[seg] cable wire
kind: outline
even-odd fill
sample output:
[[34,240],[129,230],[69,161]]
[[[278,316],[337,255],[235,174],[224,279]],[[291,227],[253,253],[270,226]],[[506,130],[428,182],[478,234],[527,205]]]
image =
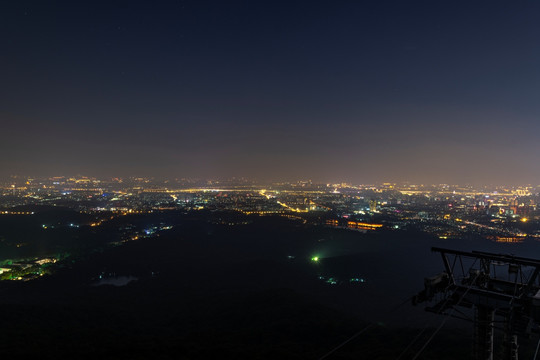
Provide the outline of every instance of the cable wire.
[[[396,359],[396,360],[400,360],[406,353],[418,340],[425,331],[430,327],[432,323],[434,323],[433,319],[429,319],[427,323],[409,343],[407,346],[400,354]],[[446,298],[443,302],[441,308],[444,308],[448,302],[449,302],[451,297],[453,294],[451,295],[446,297]],[[443,293],[447,293],[452,286],[453,284],[451,283],[447,285],[448,286],[444,289]]]
[[536,360],[537,356],[540,346],[540,339],[539,339],[536,349],[533,359],[534,360]]
[[[326,358],[341,348],[354,339],[368,330],[375,325],[374,323],[370,323],[359,331],[337,346],[327,353],[318,359],[322,360]],[[413,298],[409,297],[402,302],[389,311],[389,313],[391,313],[397,310],[412,299]]]
[[420,337],[428,328],[429,325],[426,325],[413,339],[407,346],[400,354],[396,359],[396,360],[400,360],[412,346]]
[[[453,313],[454,309],[451,309],[451,310],[445,317],[439,326],[428,339],[412,359],[412,360],[416,360],[433,339],[446,323],[452,313]],[[479,276],[481,274],[477,274],[473,280],[472,279],[471,283],[463,294],[457,302],[458,305],[463,299],[472,287]]]
[[319,358],[319,360],[322,360],[326,358],[332,354],[351,341],[369,329],[375,325],[374,323],[370,323],[365,327],[355,334],[339,345],[326,354]]

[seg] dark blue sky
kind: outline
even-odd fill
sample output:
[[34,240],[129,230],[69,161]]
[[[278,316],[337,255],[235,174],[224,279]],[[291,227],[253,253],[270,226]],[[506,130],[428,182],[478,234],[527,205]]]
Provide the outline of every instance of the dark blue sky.
[[245,176],[266,179],[369,182],[380,181],[520,183],[540,184],[540,121],[540,6],[539,2],[467,1],[116,1],[16,1],[3,1],[0,6],[0,64],[1,174],[43,175],[80,173],[101,176],[147,175],[177,177],[210,177]]

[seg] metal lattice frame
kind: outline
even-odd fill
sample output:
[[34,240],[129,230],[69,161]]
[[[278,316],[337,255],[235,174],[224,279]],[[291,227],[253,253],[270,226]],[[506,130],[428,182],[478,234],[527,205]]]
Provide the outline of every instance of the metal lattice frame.
[[454,311],[461,312],[459,308],[474,309],[474,327],[475,331],[474,350],[476,359],[492,360],[494,351],[493,338],[496,316],[502,318],[503,342],[502,358],[507,359],[518,359],[517,335],[527,335],[538,329],[540,321],[540,287],[539,282],[540,260],[477,251],[469,252],[432,247],[432,251],[440,253],[445,269],[443,273],[425,279],[425,289],[412,299],[414,303],[427,302],[436,302],[431,306],[427,306],[426,310],[441,314],[449,315]]

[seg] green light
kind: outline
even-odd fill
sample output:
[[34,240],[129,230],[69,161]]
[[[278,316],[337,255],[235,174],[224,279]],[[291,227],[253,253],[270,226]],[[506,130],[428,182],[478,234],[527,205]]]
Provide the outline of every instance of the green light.
[[319,257],[315,256],[316,257],[312,257],[311,260],[315,262],[318,262],[319,261]]

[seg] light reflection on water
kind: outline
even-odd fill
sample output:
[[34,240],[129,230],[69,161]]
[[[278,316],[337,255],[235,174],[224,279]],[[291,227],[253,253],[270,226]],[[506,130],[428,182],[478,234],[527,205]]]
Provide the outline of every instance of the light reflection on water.
[[138,279],[137,277],[133,276],[117,276],[115,277],[103,278],[96,282],[91,285],[96,286],[107,285],[120,286],[124,286],[133,281],[137,281]]

